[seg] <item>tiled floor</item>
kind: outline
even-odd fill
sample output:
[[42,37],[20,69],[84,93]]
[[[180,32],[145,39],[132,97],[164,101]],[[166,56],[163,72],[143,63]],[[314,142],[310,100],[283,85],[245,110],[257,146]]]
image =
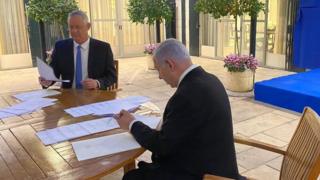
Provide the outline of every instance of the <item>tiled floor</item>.
[[[276,108],[254,101],[252,97],[239,97],[231,93],[230,99],[234,124],[234,133],[254,139],[269,143],[285,148],[287,145],[297,125],[299,114]],[[172,89],[161,80],[158,79],[157,71],[153,70],[147,70],[146,63],[144,58],[130,58],[128,59],[120,59],[120,88],[123,90],[119,92],[119,96],[136,95],[142,95],[151,97],[153,103],[155,103],[162,111],[164,108],[168,99],[176,89]],[[241,173],[257,179],[266,180],[278,179],[282,157],[276,154],[247,146],[236,144],[237,157],[239,169]],[[5,71],[0,71],[0,93],[35,89],[39,89],[38,80],[37,69],[33,68],[25,69]],[[209,72],[218,76],[224,82],[225,80],[223,62],[204,58],[193,57],[193,62],[200,65]],[[289,74],[291,72],[264,68],[258,68],[256,75],[256,81],[262,80]],[[113,180],[121,179],[123,172],[119,170],[103,178]],[[150,153],[146,152],[140,159],[149,161]]]

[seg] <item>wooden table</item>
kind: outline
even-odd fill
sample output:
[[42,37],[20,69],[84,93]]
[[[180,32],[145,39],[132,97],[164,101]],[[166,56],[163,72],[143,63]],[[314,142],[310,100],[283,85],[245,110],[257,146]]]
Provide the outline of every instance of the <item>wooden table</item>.
[[[113,99],[116,97],[116,92],[98,91],[90,91],[62,90],[61,94],[53,97],[60,100],[54,105],[32,113],[0,120],[0,179],[76,179],[99,178],[112,172],[122,167],[126,171],[134,168],[134,160],[144,152],[143,148],[138,149],[103,157],[82,161],[78,161],[74,152],[70,141],[60,143],[49,146],[44,146],[35,133],[42,130],[92,119],[98,118],[94,116],[86,116],[74,118],[64,112],[63,109],[86,104]],[[18,103],[18,101],[9,94],[0,95],[0,108]],[[124,132],[121,128],[112,130],[76,139],[74,141],[86,139]],[[149,110],[141,110],[146,112]]]

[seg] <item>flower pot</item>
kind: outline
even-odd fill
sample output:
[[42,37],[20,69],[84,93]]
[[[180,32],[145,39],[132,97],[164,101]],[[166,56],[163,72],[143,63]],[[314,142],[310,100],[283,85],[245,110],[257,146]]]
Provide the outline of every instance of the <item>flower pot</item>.
[[152,58],[154,56],[150,55],[147,55],[146,58],[147,66],[149,70],[155,70],[156,69]]
[[253,89],[254,79],[254,72],[248,69],[247,69],[243,72],[230,72],[226,70],[226,89],[236,92],[247,92],[252,90]]

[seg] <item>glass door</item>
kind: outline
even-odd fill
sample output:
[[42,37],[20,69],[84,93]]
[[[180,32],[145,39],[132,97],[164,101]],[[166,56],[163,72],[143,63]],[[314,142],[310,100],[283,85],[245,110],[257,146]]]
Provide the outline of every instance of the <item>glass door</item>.
[[119,33],[119,28],[117,11],[116,6],[117,8],[117,1],[115,0],[89,0],[90,16],[92,26],[91,29],[91,33],[94,38],[110,43],[113,52],[115,57],[118,57],[120,54]]
[[205,14],[201,13],[200,16],[200,47],[200,52],[201,56],[206,57],[214,58],[216,55],[216,31],[216,24],[217,24],[214,18],[207,14]]
[[231,53],[235,53],[235,22],[232,18],[228,17],[224,17],[224,18],[218,20],[214,19],[211,15],[205,14],[200,14],[200,33],[201,39],[200,37],[201,45],[201,56],[215,58],[220,59]]
[[[78,0],[79,5],[80,9],[88,13],[92,26],[91,29],[91,35],[95,38],[110,43],[113,52],[115,57],[126,57],[143,55],[144,48],[144,44],[147,44],[149,42],[148,35],[148,27],[144,25],[132,23],[129,19],[127,12],[127,8],[128,0]],[[152,38],[154,35],[154,28],[152,28]]]
[[266,36],[266,66],[278,68],[285,69],[286,60],[286,51],[287,43],[286,39],[288,22],[287,24],[288,0],[267,0],[267,11]]
[[[264,13],[260,13],[257,19],[256,35],[256,39],[255,56],[259,61],[260,66],[261,65],[265,65],[266,47],[267,49],[266,38],[266,22],[265,18],[266,18]],[[251,21],[251,17],[247,15],[246,15],[241,18],[241,41],[240,39],[241,45],[241,54],[245,54],[249,55],[250,51],[250,35]]]
[[[144,49],[144,45],[149,43],[148,31],[148,27],[149,26],[140,24],[132,23],[129,18],[127,11],[127,8],[128,0],[118,0],[118,14],[119,36],[120,52],[120,56],[123,57],[136,56],[143,55]],[[154,35],[154,28],[151,28],[151,32],[152,38]]]
[[236,33],[240,34],[238,33],[240,32],[235,32],[235,21],[233,18],[229,17],[225,17],[217,21],[217,44],[216,53],[218,58],[223,58],[228,55],[236,52],[236,48],[235,44],[236,40]]
[[[262,0],[260,1],[266,4],[266,15],[264,12],[260,12],[257,19],[256,44],[256,56],[260,63],[258,64],[276,68],[285,69],[285,52],[287,44],[286,40],[287,28],[287,24],[288,0]],[[201,52],[201,56],[216,58],[220,59],[231,53],[235,53],[235,20],[231,17],[227,17],[217,20],[209,15],[200,14],[200,28]],[[250,42],[250,17],[246,15],[239,19],[237,32],[239,36],[240,54],[249,54]]]

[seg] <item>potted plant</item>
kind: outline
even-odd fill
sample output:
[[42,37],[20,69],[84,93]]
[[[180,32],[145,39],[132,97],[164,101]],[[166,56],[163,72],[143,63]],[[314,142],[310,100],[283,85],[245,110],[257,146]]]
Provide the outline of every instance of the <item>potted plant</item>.
[[[150,56],[152,56],[153,50],[155,49],[156,45],[151,43],[151,26],[155,24],[156,20],[162,24],[163,20],[170,21],[172,16],[171,8],[170,8],[168,0],[129,0],[128,5],[128,9],[127,9],[130,20],[135,23],[147,24],[148,26],[149,44],[145,46],[145,50],[144,52]],[[154,67],[153,62],[151,57],[147,57],[147,62],[149,70],[150,69],[154,69]]]
[[227,68],[228,73],[226,74],[227,78],[226,85],[227,89],[238,92],[251,91],[253,88],[254,80],[254,76],[253,76],[258,66],[258,60],[254,57],[251,54],[250,56],[246,55],[242,55],[240,56],[236,54],[232,54],[225,57],[224,62],[224,67]]
[[144,54],[148,55],[146,56],[147,64],[148,69],[155,69],[155,66],[153,62],[152,57],[154,50],[157,48],[157,44],[151,43],[152,44],[148,44],[144,46]]
[[63,26],[66,25],[67,21],[68,14],[72,11],[78,9],[77,2],[74,0],[29,0],[27,4],[26,5],[26,11],[28,16],[38,22],[43,23],[53,24],[57,25],[60,34],[63,39],[65,38],[65,35],[63,30]]
[[[211,14],[214,18],[218,19],[224,16],[232,16],[235,21],[235,38],[236,54],[232,54],[226,57],[224,61],[225,63],[224,67],[227,67],[227,76],[228,76],[227,80],[233,83],[227,83],[226,88],[232,91],[249,91],[253,89],[254,78],[254,74],[257,64],[255,63],[256,59],[252,56],[241,56],[239,48],[238,25],[238,17],[247,14],[251,17],[257,17],[259,12],[264,10],[264,4],[258,0],[198,0],[195,5],[195,10],[199,12],[203,12],[205,14]],[[238,78],[243,76],[238,74],[247,74],[242,77],[248,77],[250,76],[252,80],[251,83],[248,83],[248,78]],[[245,63],[251,63],[255,64],[255,68],[249,68]],[[238,87],[231,84],[239,84]],[[245,83],[246,84],[251,87],[246,87]],[[230,62],[232,64],[226,64]],[[232,78],[235,77],[236,79]]]
[[67,19],[68,13],[69,13],[74,10],[79,9],[75,0],[29,0],[26,5],[26,12],[29,17],[38,22],[39,22],[40,28],[40,34],[42,53],[42,58],[48,57],[48,54],[46,54],[46,47],[45,30],[44,23],[50,24],[54,25],[52,27],[56,29],[57,33],[57,34],[61,34],[59,38],[65,39],[64,28],[63,28],[67,23]]

